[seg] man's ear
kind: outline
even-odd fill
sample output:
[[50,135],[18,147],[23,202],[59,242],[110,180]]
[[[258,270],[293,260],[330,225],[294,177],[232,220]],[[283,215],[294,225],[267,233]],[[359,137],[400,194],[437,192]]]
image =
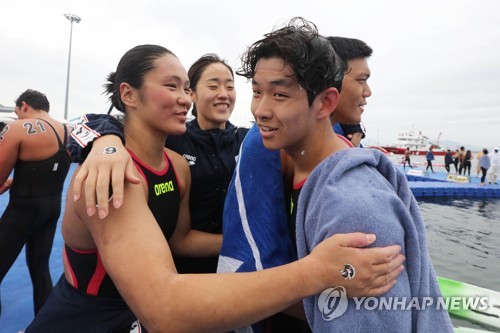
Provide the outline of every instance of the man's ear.
[[320,107],[318,113],[318,118],[322,119],[323,118],[330,118],[338,103],[339,99],[339,93],[336,88],[330,87],[332,88],[328,88],[318,95],[320,98]]
[[16,113],[19,119],[29,118],[30,106],[24,101],[22,101],[20,106],[16,108],[19,110]]
[[30,106],[24,101],[21,102],[21,107],[19,108],[22,113],[23,113],[27,112]]
[[133,88],[127,83],[121,83],[120,86],[120,96],[123,104],[132,107],[136,106],[137,101],[139,100],[137,90]]

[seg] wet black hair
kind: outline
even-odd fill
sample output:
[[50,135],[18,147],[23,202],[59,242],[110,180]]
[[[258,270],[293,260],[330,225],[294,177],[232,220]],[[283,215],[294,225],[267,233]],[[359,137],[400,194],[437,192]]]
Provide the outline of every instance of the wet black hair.
[[36,110],[40,110],[44,111],[49,112],[50,108],[50,104],[45,94],[35,90],[29,89],[24,92],[16,99],[15,104],[17,107],[21,107],[23,102],[24,102],[31,107]]
[[104,85],[105,89],[105,93],[109,95],[109,99],[112,105],[108,112],[108,115],[113,107],[122,112],[125,113],[126,111],[120,96],[120,87],[121,83],[127,83],[135,89],[139,89],[142,87],[144,80],[144,76],[150,71],[156,67],[155,61],[159,58],[165,55],[170,54],[176,56],[172,52],[164,47],[157,45],[150,45],[148,44],[136,46],[125,53],[119,61],[116,71],[109,74],[107,78],[108,83]]
[[333,86],[340,91],[344,72],[344,65],[327,39],[319,34],[315,25],[301,17],[295,17],[284,27],[264,35],[265,37],[251,45],[241,57],[242,67],[235,73],[251,80],[254,76],[257,62],[262,58],[277,57],[283,59],[285,63],[291,66],[299,84],[307,91],[309,107],[311,106],[317,94]]

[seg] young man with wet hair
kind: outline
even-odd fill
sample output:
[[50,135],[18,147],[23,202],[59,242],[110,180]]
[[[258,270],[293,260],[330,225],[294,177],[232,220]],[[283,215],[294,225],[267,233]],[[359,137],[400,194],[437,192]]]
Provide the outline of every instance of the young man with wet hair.
[[[289,157],[293,168],[293,190],[294,206],[298,206],[296,218],[297,245],[299,258],[311,252],[320,241],[334,234],[356,231],[372,232],[378,235],[374,246],[400,245],[406,257],[406,269],[398,278],[398,283],[383,296],[421,300],[423,296],[432,297],[436,301],[441,296],[436,276],[428,253],[424,224],[415,199],[412,194],[404,175],[394,167],[391,161],[378,151],[366,149],[347,149],[352,146],[334,133],[330,120],[332,116],[341,123],[353,120],[361,115],[363,104],[358,104],[358,113],[353,114],[346,109],[338,108],[340,83],[344,69],[327,40],[318,34],[314,26],[302,20],[294,20],[287,26],[269,34],[263,39],[253,44],[243,56],[243,67],[238,73],[252,80],[253,97],[251,107],[265,147],[272,150],[282,149]],[[308,322],[314,332],[349,331],[409,331],[430,331],[453,332],[448,314],[445,309],[427,308],[423,310],[398,308],[393,311],[357,309],[354,301],[349,299],[346,313],[334,320],[324,316],[331,310],[328,292],[306,298],[304,303]],[[345,263],[339,272],[347,281],[355,281],[363,267],[353,261]]]

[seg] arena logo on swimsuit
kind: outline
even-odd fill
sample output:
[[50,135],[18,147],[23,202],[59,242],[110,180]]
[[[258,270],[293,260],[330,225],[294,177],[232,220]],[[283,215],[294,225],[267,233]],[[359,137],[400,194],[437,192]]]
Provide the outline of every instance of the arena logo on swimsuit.
[[174,186],[172,181],[168,181],[168,182],[157,184],[154,185],[154,188],[156,196],[161,196],[159,195],[163,194],[174,191]]

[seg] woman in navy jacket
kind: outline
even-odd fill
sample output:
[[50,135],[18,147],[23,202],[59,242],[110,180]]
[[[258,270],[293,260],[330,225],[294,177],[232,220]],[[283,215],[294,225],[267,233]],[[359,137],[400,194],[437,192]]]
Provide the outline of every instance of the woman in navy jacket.
[[[168,136],[165,146],[175,151],[186,159],[190,167],[192,182],[190,196],[190,203],[191,225],[192,229],[218,234],[222,234],[222,215],[226,192],[232,177],[240,145],[249,129],[236,127],[228,120],[233,111],[236,99],[236,92],[234,86],[234,73],[230,66],[214,54],[206,54],[200,58],[190,67],[188,74],[193,104],[192,113],[196,118],[186,124],[186,133],[179,136]],[[85,115],[85,125],[75,131],[69,145],[73,161],[81,163],[90,149],[80,138],[89,135],[96,137],[108,134],[119,135],[124,142],[122,124],[113,117],[106,115]],[[177,270],[182,273],[215,273],[217,266],[218,257],[206,258],[175,258]],[[101,202],[98,209],[102,209]]]

